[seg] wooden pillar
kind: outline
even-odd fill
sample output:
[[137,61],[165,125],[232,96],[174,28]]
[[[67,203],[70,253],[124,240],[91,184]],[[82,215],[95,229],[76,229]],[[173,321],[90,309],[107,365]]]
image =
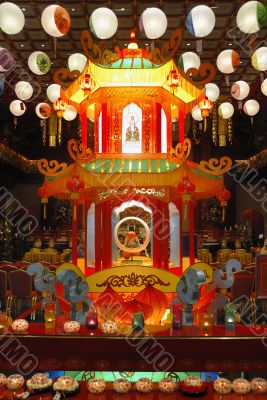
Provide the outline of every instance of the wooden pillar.
[[189,247],[190,265],[191,265],[195,263],[195,251],[194,232],[194,203],[191,199],[188,204],[189,208]]
[[160,232],[160,226],[159,228],[160,220],[160,209],[159,203],[161,202],[157,199],[153,200],[154,205],[153,210],[153,263],[154,267],[160,268],[161,266],[160,253],[161,249],[160,238],[159,240]]
[[87,127],[87,117],[86,112],[82,112],[81,116],[82,132],[82,142],[87,148],[88,144],[88,140]]
[[75,265],[77,265],[78,252],[77,248],[78,244],[78,230],[77,211],[77,204],[76,200],[73,200],[72,203],[72,263]]
[[108,200],[103,204],[102,225],[102,234],[103,250],[102,248],[103,256],[103,262],[102,269],[112,268],[111,267],[112,262],[111,245],[111,237],[112,233],[111,222],[111,202],[112,201]]
[[90,208],[91,204],[91,202],[89,199],[85,199],[84,204],[84,226],[85,236],[84,234],[85,240],[84,246],[85,260],[85,276],[87,276],[87,266],[88,268],[87,261],[87,247],[88,229],[88,212]]
[[102,152],[104,153],[108,152],[109,145],[108,142],[108,116],[107,107],[107,103],[103,104],[102,105]]
[[184,114],[181,110],[179,113],[179,141],[181,144],[184,140],[185,139],[184,134],[185,115]]
[[99,203],[95,205],[95,268],[96,272],[101,270],[102,268],[102,239],[103,241],[102,234],[102,216],[103,204]]
[[170,218],[169,207],[168,203],[162,202],[161,203],[162,217],[162,221],[161,244],[161,268],[167,270],[169,270],[169,251],[170,231]]
[[179,235],[177,239],[179,244],[179,271],[178,275],[181,276],[183,272],[183,207],[182,198],[180,198],[175,201],[174,202],[179,212]]
[[161,104],[157,103],[156,104],[156,116],[155,114],[156,122],[156,128],[155,137],[156,141],[155,150],[156,153],[161,153],[161,122],[162,124],[161,117],[161,113],[162,107],[161,109]]

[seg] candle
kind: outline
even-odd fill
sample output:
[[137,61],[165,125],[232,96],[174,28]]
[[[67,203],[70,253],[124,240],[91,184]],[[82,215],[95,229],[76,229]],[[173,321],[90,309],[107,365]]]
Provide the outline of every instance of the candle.
[[235,330],[235,323],[236,311],[235,306],[231,304],[227,304],[225,307],[225,329],[228,330]]
[[54,302],[50,302],[45,304],[44,311],[45,329],[55,329],[56,310],[55,304]]
[[96,312],[95,311],[92,311],[88,312],[86,320],[86,325],[88,329],[96,329],[98,326],[98,317]]
[[133,313],[132,324],[133,331],[134,330],[143,330],[144,328],[144,316],[143,312]]
[[180,303],[175,303],[172,305],[173,317],[173,328],[176,329],[180,329],[182,326],[183,311],[182,304]]
[[199,325],[201,331],[204,336],[208,336],[211,334],[213,325],[213,315],[208,313],[209,312],[205,312],[200,318]]

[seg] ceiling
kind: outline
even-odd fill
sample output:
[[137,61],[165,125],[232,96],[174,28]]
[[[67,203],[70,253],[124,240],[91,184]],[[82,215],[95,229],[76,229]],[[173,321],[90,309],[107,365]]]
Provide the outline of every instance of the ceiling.
[[[230,83],[240,79],[245,80],[252,85],[251,96],[260,84],[259,73],[253,69],[250,62],[251,50],[248,37],[241,34],[235,23],[235,17],[239,8],[246,1],[179,1],[175,0],[161,1],[130,1],[112,0],[104,2],[100,0],[89,1],[85,0],[77,1],[66,0],[62,1],[24,0],[12,1],[22,8],[27,22],[22,32],[16,35],[6,35],[0,31],[0,45],[10,49],[19,65],[28,72],[27,60],[32,51],[41,50],[48,54],[53,64],[50,72],[43,76],[36,76],[32,74],[33,79],[41,83],[43,92],[39,97],[45,99],[45,89],[53,80],[52,75],[58,68],[65,66],[69,55],[76,52],[82,52],[80,37],[83,30],[88,28],[88,19],[93,10],[99,7],[106,6],[112,8],[119,20],[119,28],[113,39],[106,41],[107,47],[113,49],[116,45],[123,49],[129,40],[129,33],[130,29],[138,26],[138,19],[143,10],[148,7],[155,6],[161,7],[168,17],[168,29],[163,37],[156,41],[153,45],[161,47],[170,36],[174,29],[183,28],[183,42],[177,56],[186,51],[196,51],[196,40],[187,31],[185,27],[185,21],[189,10],[199,4],[205,4],[212,7],[216,15],[216,25],[214,30],[208,37],[203,39],[203,52],[201,56],[201,61],[215,63],[217,56],[222,50],[231,48],[238,51],[242,63],[235,73],[230,76]],[[48,5],[58,3],[67,9],[71,17],[71,29],[67,35],[57,40],[56,58],[54,51],[54,40],[41,27],[41,15],[44,8]],[[229,90],[224,77],[218,70],[214,82],[220,86],[222,93],[227,94]],[[256,39],[255,46],[262,46],[267,37],[267,23]],[[151,45],[151,41],[146,39],[138,31],[138,44],[144,48],[146,44]],[[15,98],[13,91],[5,91],[6,102]],[[18,80],[14,76],[11,83],[11,89]]]

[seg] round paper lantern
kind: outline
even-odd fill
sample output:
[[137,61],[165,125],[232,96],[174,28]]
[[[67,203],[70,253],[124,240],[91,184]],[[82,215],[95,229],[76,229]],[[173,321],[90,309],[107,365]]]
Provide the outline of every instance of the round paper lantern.
[[52,84],[48,86],[46,92],[48,99],[53,103],[60,98],[61,94],[61,86],[58,84]]
[[42,102],[37,105],[35,109],[37,116],[41,119],[46,119],[50,117],[51,115],[51,106],[48,104],[44,102]]
[[15,86],[15,92],[18,99],[23,100],[27,100],[31,98],[33,94],[33,89],[32,85],[28,82],[24,81],[19,81]]
[[193,107],[191,114],[194,120],[199,121],[199,122],[203,120],[202,113],[201,109],[200,109],[197,105]]
[[228,102],[224,102],[219,106],[218,111],[219,116],[224,119],[228,119],[232,117],[234,113],[234,108],[232,104]]
[[192,35],[196,37],[201,38],[206,36],[210,34],[214,28],[216,19],[213,10],[209,7],[205,5],[200,5],[193,8],[189,13],[187,17],[186,24],[187,29],[190,33]]
[[165,32],[167,28],[168,23],[167,18],[165,14],[161,9],[154,7],[150,8],[147,8],[141,15],[139,21],[139,27],[140,29],[145,35],[148,39],[156,39],[162,36]]
[[41,18],[41,22],[44,30],[51,36],[56,37],[60,37],[65,35],[69,31],[70,27],[70,16],[68,12],[62,7],[58,5],[51,5],[46,7],[43,12]]
[[43,75],[47,73],[50,69],[51,65],[51,63],[50,59],[46,53],[39,51],[35,51],[29,56],[28,61],[28,65],[30,69],[34,74],[39,75]]
[[77,115],[77,111],[75,107],[72,105],[68,105],[66,108],[66,109],[63,114],[63,118],[67,121],[71,121],[75,119]]
[[267,96],[267,78],[262,82],[261,86],[261,90],[264,95]]
[[217,101],[218,98],[220,94],[220,90],[218,86],[216,84],[212,83],[209,83],[205,85],[206,92],[206,96],[209,100],[213,102]]
[[116,32],[118,27],[118,21],[117,17],[114,12],[110,9],[105,7],[100,7],[93,11],[93,12],[90,17],[89,24],[89,26],[93,34],[100,39],[108,39],[113,36]]
[[16,117],[20,116],[24,114],[26,110],[26,106],[25,105],[22,101],[18,100],[15,100],[11,102],[9,107],[12,114]]
[[87,57],[84,55],[80,53],[74,53],[76,54],[72,54],[68,59],[68,63],[67,63],[69,71],[72,71],[77,70],[82,73],[82,71],[83,71],[87,61]]
[[20,7],[19,7],[13,3],[9,2],[5,2],[0,5],[0,29],[6,33],[7,34],[13,35],[14,34],[18,34],[23,29],[25,22],[25,18],[23,13]]
[[238,28],[243,32],[247,34],[252,34],[258,32],[263,26],[267,18],[267,14],[265,5],[258,1],[249,1],[242,5],[237,14],[236,20]]
[[233,73],[236,70],[240,63],[240,59],[238,54],[236,51],[228,49],[223,51],[218,55],[217,60],[217,67],[222,73],[227,74]]
[[258,113],[260,108],[260,107],[259,103],[255,100],[251,99],[251,100],[246,101],[243,107],[244,112],[248,115],[252,117]]
[[248,95],[250,91],[250,88],[247,82],[243,81],[238,81],[234,83],[231,88],[231,94],[235,99],[240,101],[246,98]]
[[201,62],[199,57],[196,53],[192,52],[186,52],[180,56],[178,60],[178,66],[184,70],[184,72],[186,72],[191,68],[199,69]]
[[14,64],[14,60],[11,54],[7,49],[0,47],[0,72],[6,72],[10,70]]
[[259,71],[263,71],[267,70],[267,47],[260,47],[253,53],[252,58],[252,64],[255,69]]

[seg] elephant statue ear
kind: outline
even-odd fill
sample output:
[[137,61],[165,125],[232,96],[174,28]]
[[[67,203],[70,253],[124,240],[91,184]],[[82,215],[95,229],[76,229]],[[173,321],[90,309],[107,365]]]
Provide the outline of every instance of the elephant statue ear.
[[29,265],[27,269],[27,273],[32,276],[39,275],[41,275],[43,273],[44,267],[41,263],[34,263],[30,265]]
[[65,286],[75,284],[77,281],[77,275],[75,271],[72,270],[62,269],[57,276],[57,282],[64,285]]
[[70,287],[70,293],[69,291],[70,297],[70,301],[74,303],[77,303],[83,301],[83,300],[87,294],[88,290],[88,285],[86,281],[83,281],[79,283],[77,287],[74,285]]

